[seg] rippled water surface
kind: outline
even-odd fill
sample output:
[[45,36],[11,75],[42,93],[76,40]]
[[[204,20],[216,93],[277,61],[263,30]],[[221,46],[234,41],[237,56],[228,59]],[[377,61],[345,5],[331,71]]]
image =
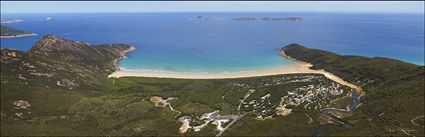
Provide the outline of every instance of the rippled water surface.
[[[2,19],[24,19],[24,23],[14,24],[1,24],[19,29],[37,33],[39,36],[13,39],[1,39],[1,47],[27,50],[39,39],[46,34],[53,34],[68,39],[86,41],[92,44],[121,43],[130,44],[138,49],[130,53],[128,59],[120,61],[121,69],[191,72],[208,72],[241,71],[279,66],[293,63],[282,58],[277,55],[279,48],[291,43],[298,43],[308,47],[321,49],[347,55],[360,55],[372,57],[377,56],[390,57],[418,64],[424,64],[424,14],[361,14],[301,13],[125,13],[121,14],[115,13],[89,14],[2,14]],[[236,21],[231,18],[242,16],[251,17],[299,17],[304,18],[303,22],[279,21]],[[220,18],[211,20],[201,19],[190,19],[199,16]],[[47,16],[52,16],[54,21],[48,22],[44,21]]]

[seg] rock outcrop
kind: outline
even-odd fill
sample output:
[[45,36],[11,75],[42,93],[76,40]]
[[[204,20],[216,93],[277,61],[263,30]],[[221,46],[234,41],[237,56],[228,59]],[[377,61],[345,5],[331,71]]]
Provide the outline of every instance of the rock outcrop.
[[83,87],[91,89],[101,85],[102,81],[105,81],[107,76],[117,69],[114,64],[116,60],[123,57],[123,52],[131,49],[131,46],[123,44],[91,45],[86,42],[68,40],[52,35],[46,35],[35,44],[28,52],[24,52],[10,49],[1,49],[1,73],[2,81],[24,80],[27,85],[37,84],[50,85],[45,88],[59,87],[65,90],[74,90]]

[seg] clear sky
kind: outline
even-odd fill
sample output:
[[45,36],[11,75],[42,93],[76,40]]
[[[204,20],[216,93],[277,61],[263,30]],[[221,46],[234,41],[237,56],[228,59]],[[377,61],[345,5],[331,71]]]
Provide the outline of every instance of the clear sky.
[[412,1],[408,2],[396,1],[353,1],[349,2],[323,1],[316,2],[312,1],[294,1],[290,2],[278,1],[270,1],[266,2],[254,1],[233,1],[229,2],[221,1],[200,1],[196,2],[192,1],[185,1],[181,2],[175,1],[107,1],[26,1],[1,1],[1,13],[76,13],[99,12],[332,12],[357,13],[357,12],[370,13],[424,13],[424,1]]

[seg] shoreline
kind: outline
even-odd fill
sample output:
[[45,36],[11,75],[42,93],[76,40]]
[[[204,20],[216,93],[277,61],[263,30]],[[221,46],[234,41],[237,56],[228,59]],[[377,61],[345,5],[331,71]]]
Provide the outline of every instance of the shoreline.
[[10,36],[0,36],[0,38],[19,38],[26,37],[35,36],[39,34],[33,33],[30,34],[21,34]]
[[117,78],[124,77],[148,77],[167,78],[190,79],[223,79],[238,78],[251,77],[264,76],[284,74],[308,73],[309,73],[311,69],[307,69],[312,65],[307,63],[300,63],[296,62],[295,64],[288,65],[284,65],[267,69],[260,69],[248,71],[228,72],[220,72],[216,73],[212,72],[210,73],[196,72],[184,72],[150,71],[142,71],[144,70],[136,71],[130,71],[120,70],[116,71],[107,77],[113,77]]
[[[132,46],[128,49],[124,50],[119,53],[120,55],[120,57],[113,60],[113,63],[115,70],[112,74],[113,74],[120,71],[120,67],[118,63],[118,61],[124,59],[128,58],[129,57],[125,56],[126,53],[136,50],[136,48]],[[109,78],[111,74],[107,76],[109,77],[107,78]]]
[[338,83],[349,87],[353,89],[362,95],[364,93],[361,87],[354,84],[350,83],[335,75],[329,72],[322,70],[314,70],[309,68],[314,65],[312,64],[294,59],[288,56],[281,50],[278,54],[283,57],[295,62],[294,64],[288,65],[283,65],[279,67],[275,67],[268,69],[261,69],[249,71],[231,72],[208,73],[182,72],[169,72],[147,71],[122,71],[119,66],[118,61],[126,58],[125,53],[135,50],[136,48],[132,47],[129,49],[121,52],[121,57],[114,60],[114,65],[117,69],[112,74],[108,75],[108,78],[133,77],[144,77],[163,78],[186,79],[227,79],[238,78],[255,77],[276,75],[287,74],[304,74],[308,73],[313,74],[322,74],[327,78]]

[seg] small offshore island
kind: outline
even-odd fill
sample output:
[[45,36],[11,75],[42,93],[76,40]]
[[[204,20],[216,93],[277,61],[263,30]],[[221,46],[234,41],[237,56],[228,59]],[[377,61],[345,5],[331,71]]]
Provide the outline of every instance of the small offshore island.
[[12,28],[1,25],[0,24],[1,30],[0,38],[16,38],[32,36],[38,35],[37,34],[30,32],[28,32]]
[[85,42],[69,40],[52,35],[46,35],[27,52],[3,48],[1,50],[1,135],[6,136],[46,135],[61,136],[181,136],[317,136],[321,135],[330,136],[350,135],[355,136],[423,136],[424,88],[424,67],[392,59],[379,57],[371,58],[356,56],[344,56],[321,50],[307,48],[297,44],[290,44],[280,49],[280,55],[298,62],[293,68],[276,68],[274,73],[267,72],[232,75],[228,77],[194,75],[190,77],[181,73],[180,77],[167,74],[167,78],[156,78],[162,76],[125,74],[119,75],[117,61],[126,58],[125,53],[137,50],[126,44],[113,44],[91,45]]
[[240,21],[253,21],[257,20],[268,21],[304,21],[304,19],[302,18],[297,17],[285,18],[277,18],[265,17],[257,19],[258,18],[252,17],[235,17],[237,18],[233,18],[233,20]]

